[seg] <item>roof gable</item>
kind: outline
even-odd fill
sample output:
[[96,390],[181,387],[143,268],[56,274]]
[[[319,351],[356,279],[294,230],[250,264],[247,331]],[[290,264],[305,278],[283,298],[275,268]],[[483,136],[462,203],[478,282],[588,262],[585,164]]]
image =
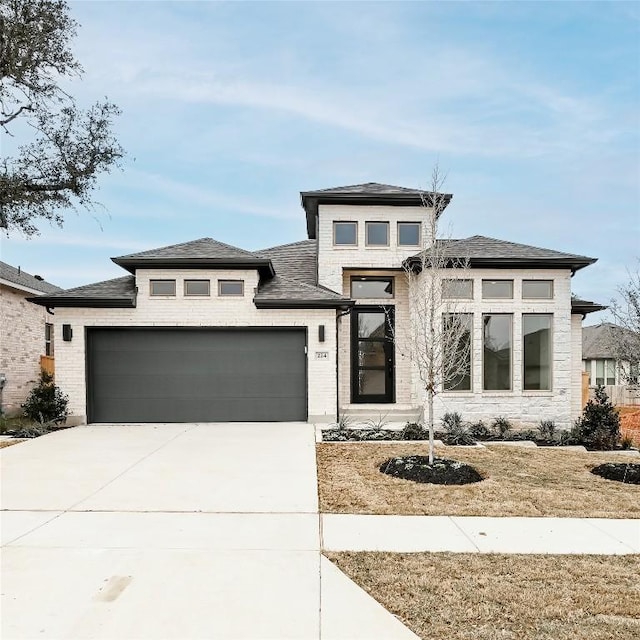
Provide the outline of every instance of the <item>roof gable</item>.
[[118,308],[135,308],[136,294],[135,276],[129,275],[122,277],[108,280],[59,291],[51,295],[39,296],[34,298],[28,300],[42,306],[53,307],[95,307]]

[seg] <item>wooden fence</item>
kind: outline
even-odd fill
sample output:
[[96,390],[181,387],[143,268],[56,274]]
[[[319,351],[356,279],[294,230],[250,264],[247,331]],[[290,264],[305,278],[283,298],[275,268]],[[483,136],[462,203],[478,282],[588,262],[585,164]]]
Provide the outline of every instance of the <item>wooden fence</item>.
[[53,376],[55,375],[55,361],[53,356],[42,355],[40,358],[40,364],[42,371],[46,372]]
[[[640,386],[612,385],[605,385],[604,389],[612,404],[616,406],[640,406]],[[595,387],[591,387],[589,390],[589,398],[595,398]]]

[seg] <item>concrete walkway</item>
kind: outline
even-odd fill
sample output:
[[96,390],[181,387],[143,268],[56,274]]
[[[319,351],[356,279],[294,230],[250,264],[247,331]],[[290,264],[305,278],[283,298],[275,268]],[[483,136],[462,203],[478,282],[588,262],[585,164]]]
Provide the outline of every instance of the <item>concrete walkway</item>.
[[342,515],[325,513],[322,517],[322,547],[328,551],[454,552],[467,553],[570,554],[595,554],[612,555],[640,553],[640,519],[557,518],[517,517],[510,518],[482,517]]
[[164,425],[103,425],[70,429],[1,449],[2,616],[0,637],[4,640],[34,639],[185,640],[192,639],[415,640],[416,636],[321,555],[313,426],[304,424],[170,424]]

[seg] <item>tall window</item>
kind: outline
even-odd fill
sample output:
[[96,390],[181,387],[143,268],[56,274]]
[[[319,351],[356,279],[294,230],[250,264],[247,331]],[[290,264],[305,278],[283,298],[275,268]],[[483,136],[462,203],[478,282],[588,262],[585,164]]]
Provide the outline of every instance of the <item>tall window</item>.
[[511,390],[512,330],[512,314],[484,314],[483,319],[483,389],[489,391],[500,391]]
[[443,319],[444,369],[444,391],[470,391],[472,387],[472,333],[473,315],[466,313],[444,314]]
[[552,316],[544,314],[523,314],[522,320],[523,332],[523,390],[551,390],[552,337]]
[[45,356],[54,356],[54,329],[53,324],[49,323],[45,323]]
[[611,359],[598,359],[595,361],[596,365],[596,385],[615,385],[615,361]]

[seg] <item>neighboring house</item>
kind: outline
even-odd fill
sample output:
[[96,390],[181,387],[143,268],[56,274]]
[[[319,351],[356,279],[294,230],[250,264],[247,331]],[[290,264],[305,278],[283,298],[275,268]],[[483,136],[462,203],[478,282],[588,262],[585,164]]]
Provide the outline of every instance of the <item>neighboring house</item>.
[[638,338],[629,330],[611,323],[604,323],[598,325],[583,327],[582,357],[584,370],[589,375],[589,386],[604,385],[608,394],[616,404],[632,404],[640,402],[640,393],[629,387],[636,387],[640,381],[640,362],[616,361],[614,341],[619,343],[626,338],[637,342]]
[[53,317],[46,309],[32,305],[26,300],[36,295],[50,295],[61,291],[61,289],[45,281],[39,276],[29,274],[4,262],[0,262],[0,405],[3,413],[10,415],[20,411],[20,406],[38,380],[43,359],[47,368],[52,369],[54,352]]
[[[405,263],[419,252],[429,228],[422,191],[373,183],[302,193],[309,239],[256,252],[245,251],[207,238],[112,259],[130,275],[33,299],[35,303],[55,308],[57,383],[68,396],[75,419],[93,422],[141,422],[305,420],[331,423],[342,413],[402,419],[419,415],[424,393],[414,369],[403,353],[402,331],[411,321]],[[472,315],[470,373],[454,391],[442,390],[437,397],[436,412],[460,411],[466,419],[487,419],[501,415],[526,425],[548,418],[565,427],[581,412],[581,376],[582,318],[603,307],[590,302],[571,299],[571,276],[595,259],[478,236],[453,241],[451,251],[470,261],[470,270],[457,291],[459,310]]]

